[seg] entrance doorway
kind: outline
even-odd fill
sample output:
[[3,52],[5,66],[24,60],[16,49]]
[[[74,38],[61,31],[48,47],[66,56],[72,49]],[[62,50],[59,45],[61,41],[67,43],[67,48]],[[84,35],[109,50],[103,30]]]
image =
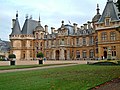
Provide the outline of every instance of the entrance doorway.
[[59,50],[56,50],[56,60],[59,60],[59,56],[60,54]]
[[67,60],[67,51],[65,50],[64,52],[65,60]]
[[107,56],[107,51],[104,51],[104,57],[106,60]]

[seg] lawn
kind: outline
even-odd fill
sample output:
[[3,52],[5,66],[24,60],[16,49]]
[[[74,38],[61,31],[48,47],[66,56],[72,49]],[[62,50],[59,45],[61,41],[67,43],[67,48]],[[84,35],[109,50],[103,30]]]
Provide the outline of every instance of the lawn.
[[45,69],[41,70],[27,71],[14,72],[6,73],[1,73],[0,76],[0,90],[87,90],[89,89],[105,82],[114,79],[112,78],[116,78],[120,77],[120,66],[111,66],[87,65],[77,65],[75,66],[63,67],[57,68]]
[[45,64],[33,65],[17,65],[5,66],[0,66],[0,70],[6,70],[15,69],[19,69],[30,68],[41,67],[48,66],[59,65],[63,65],[72,64],[76,64],[74,63],[63,63],[59,64]]

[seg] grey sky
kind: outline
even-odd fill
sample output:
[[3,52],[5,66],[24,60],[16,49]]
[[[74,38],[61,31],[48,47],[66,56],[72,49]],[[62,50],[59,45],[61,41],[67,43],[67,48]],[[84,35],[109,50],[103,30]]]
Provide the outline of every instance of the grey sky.
[[100,11],[101,15],[104,8],[107,1],[108,0],[0,0],[0,7],[1,11],[0,18],[0,38],[3,40],[9,40],[9,35],[11,32],[12,23],[12,19],[15,18],[16,11],[18,10],[19,17],[19,21],[22,29],[22,27],[25,19],[26,14],[28,14],[29,18],[31,14],[33,18],[33,19],[38,20],[40,14],[41,19],[41,23],[43,27],[46,25],[50,26],[49,27],[49,33],[50,31],[50,27],[55,27],[56,29],[60,27],[62,19],[63,20],[65,21],[65,24],[69,24],[68,20],[69,21],[72,23],[77,23],[78,25],[79,26],[87,22],[87,21],[91,21],[91,20],[96,13],[96,7],[98,3],[100,8]]

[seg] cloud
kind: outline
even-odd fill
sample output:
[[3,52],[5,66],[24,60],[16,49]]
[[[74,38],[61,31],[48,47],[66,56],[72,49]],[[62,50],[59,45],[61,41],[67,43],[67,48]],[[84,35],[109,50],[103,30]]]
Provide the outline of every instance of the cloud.
[[67,21],[71,21],[71,23],[73,23],[75,22],[79,24],[79,27],[82,24],[86,23],[87,21],[92,19],[92,18],[96,13],[96,7],[97,3],[100,3],[101,12],[102,11],[105,5],[107,0],[83,0],[85,1],[77,0],[17,0],[19,1],[13,0],[0,0],[0,6],[1,10],[0,21],[1,19],[2,23],[0,23],[0,38],[2,38],[4,40],[9,40],[9,35],[11,32],[11,28],[12,22],[10,21],[14,18],[15,18],[16,11],[18,10],[19,15],[19,19],[21,27],[23,26],[26,14],[32,15],[33,17],[33,19],[38,20],[39,15],[40,13],[41,18],[41,22],[43,26],[47,24],[49,27],[50,30],[50,27],[55,27],[56,29],[60,27],[61,25],[61,21],[64,20],[66,25],[69,22]]

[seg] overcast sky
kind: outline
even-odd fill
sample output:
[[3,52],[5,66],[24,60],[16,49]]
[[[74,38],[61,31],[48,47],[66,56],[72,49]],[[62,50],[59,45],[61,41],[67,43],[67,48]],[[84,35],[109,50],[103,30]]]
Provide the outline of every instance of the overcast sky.
[[61,21],[64,20],[65,24],[69,24],[68,20],[69,21],[73,24],[73,23],[77,23],[79,27],[80,26],[88,21],[91,21],[93,17],[96,13],[96,8],[98,3],[100,8],[100,13],[102,13],[104,8],[107,1],[108,0],[0,0],[0,34],[0,38],[3,40],[9,40],[9,34],[10,34],[12,30],[11,31],[12,23],[12,19],[15,18],[16,14],[16,11],[18,11],[19,16],[18,16],[21,28],[22,28],[23,25],[25,20],[26,14],[28,14],[29,18],[32,14],[32,18],[35,20],[37,20],[39,19],[39,15],[40,13],[41,22],[42,26],[48,25],[50,32],[50,27],[55,27],[56,29],[60,27],[61,25]]

